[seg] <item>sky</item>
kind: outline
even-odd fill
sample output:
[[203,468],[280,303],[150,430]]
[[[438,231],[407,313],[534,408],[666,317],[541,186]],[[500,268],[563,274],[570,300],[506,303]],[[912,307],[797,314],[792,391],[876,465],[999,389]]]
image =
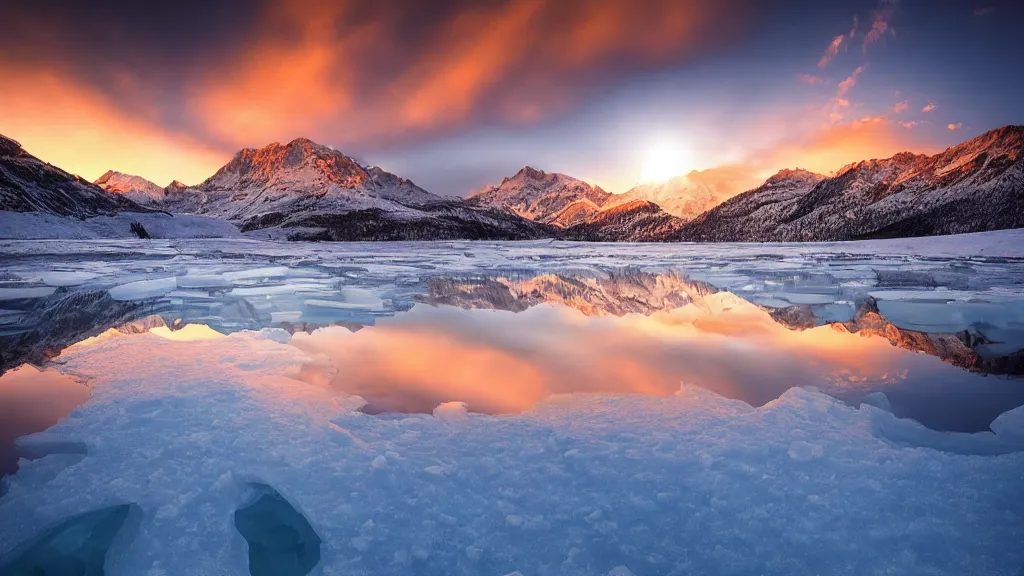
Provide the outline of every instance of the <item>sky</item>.
[[164,186],[174,179],[193,185],[205,180],[240,149],[306,137],[408,178],[437,195],[463,195],[528,166],[565,173],[620,193],[638,184],[700,169],[706,178],[761,180],[782,168],[803,168],[827,174],[849,163],[905,151],[933,153],[999,126],[1024,123],[1024,82],[1019,57],[1024,51],[1024,3],[1016,0],[717,0],[376,0],[187,0],[174,3],[119,1],[38,0],[0,3],[0,133],[19,141],[32,154],[92,181],[109,169],[140,175]]

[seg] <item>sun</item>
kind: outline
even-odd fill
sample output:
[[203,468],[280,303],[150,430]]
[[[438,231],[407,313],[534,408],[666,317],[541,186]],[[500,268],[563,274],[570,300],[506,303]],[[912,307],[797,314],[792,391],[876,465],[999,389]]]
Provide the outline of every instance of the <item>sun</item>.
[[655,182],[664,181],[676,176],[684,174],[687,170],[688,154],[684,148],[676,144],[668,143],[660,143],[649,148],[644,156],[641,173],[641,181],[646,182]]

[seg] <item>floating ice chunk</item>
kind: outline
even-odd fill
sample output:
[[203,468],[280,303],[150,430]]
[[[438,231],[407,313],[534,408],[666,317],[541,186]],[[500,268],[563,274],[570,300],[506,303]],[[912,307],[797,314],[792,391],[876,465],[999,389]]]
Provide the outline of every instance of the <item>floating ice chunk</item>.
[[222,276],[218,275],[196,275],[189,274],[177,277],[177,286],[181,288],[221,288],[231,286],[231,282]]
[[877,391],[879,392],[873,392],[864,397],[862,404],[873,406],[885,411],[892,413],[893,411],[891,404],[887,396],[883,392]]
[[997,417],[992,423],[990,427],[997,437],[1005,441],[1020,447],[1024,451],[1024,406],[1006,412]]
[[176,289],[177,287],[177,278],[172,277],[132,282],[113,287],[108,290],[110,296],[116,300],[137,300],[155,297],[164,295]]
[[48,271],[40,274],[41,281],[49,286],[63,287],[76,286],[98,277],[100,275],[82,271]]
[[0,288],[0,301],[23,299],[41,298],[53,294],[57,289],[52,286],[43,286],[41,287],[9,288]]
[[439,419],[451,421],[456,421],[464,419],[468,416],[468,404],[458,401],[451,401],[439,404],[432,412],[434,417]]
[[227,272],[223,273],[222,276],[225,280],[232,282],[244,280],[281,277],[288,276],[291,271],[289,267],[282,266],[276,267],[266,267]]

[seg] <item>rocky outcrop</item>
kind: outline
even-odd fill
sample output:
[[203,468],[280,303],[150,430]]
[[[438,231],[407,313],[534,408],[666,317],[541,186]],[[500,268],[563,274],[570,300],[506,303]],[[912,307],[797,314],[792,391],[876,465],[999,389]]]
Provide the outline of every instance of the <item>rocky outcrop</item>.
[[0,135],[0,211],[25,212],[36,212],[64,216],[70,216],[82,219],[100,215],[111,215],[124,211],[144,212],[149,210],[125,197],[110,193],[80,177],[68,173],[39,159],[25,151],[18,142]]

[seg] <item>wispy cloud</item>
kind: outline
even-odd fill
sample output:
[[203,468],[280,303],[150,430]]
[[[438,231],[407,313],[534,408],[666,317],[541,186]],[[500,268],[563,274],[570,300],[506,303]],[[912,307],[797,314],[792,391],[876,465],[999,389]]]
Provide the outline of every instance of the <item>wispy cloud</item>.
[[837,97],[844,97],[849,91],[849,90],[855,86],[858,78],[868,66],[864,64],[857,67],[851,74],[851,75],[841,82],[840,83],[837,90]]
[[821,76],[809,74],[797,74],[797,80],[802,83],[813,86],[820,85],[824,83],[825,79]]
[[956,123],[949,123],[946,128],[950,131],[956,131],[962,128],[962,123],[958,122]]
[[818,66],[823,69],[838,55],[838,51],[844,40],[844,35],[840,34],[834,38],[827,48],[824,54],[819,61]]
[[893,112],[898,113],[905,111],[909,108],[909,102],[905,100],[900,102],[899,102],[892,106],[891,109]]
[[985,6],[979,7],[974,9],[973,14],[976,16],[986,16],[991,14],[995,12],[995,6]]
[[928,113],[934,111],[938,106],[935,102],[930,102],[922,108],[922,112]]
[[900,121],[899,120],[898,125],[906,129],[911,129],[917,126],[920,123],[917,121]]
[[863,49],[866,54],[868,46],[882,38],[887,33],[895,35],[895,31],[891,26],[891,20],[899,8],[899,0],[881,0],[877,8],[872,13],[872,18],[871,27],[864,36],[863,45]]

